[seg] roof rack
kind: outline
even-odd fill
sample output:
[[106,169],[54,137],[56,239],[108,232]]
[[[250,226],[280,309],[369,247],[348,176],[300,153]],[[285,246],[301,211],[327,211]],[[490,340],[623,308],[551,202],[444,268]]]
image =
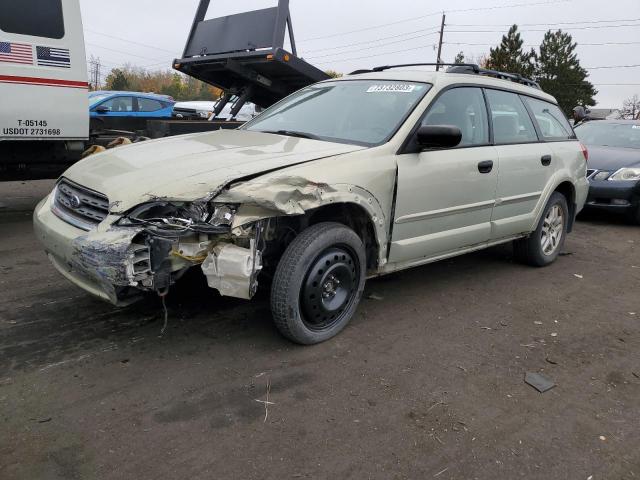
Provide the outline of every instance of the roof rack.
[[465,63],[412,63],[408,64],[388,65],[375,67],[371,69],[362,69],[351,72],[351,76],[364,73],[381,72],[389,69],[419,66],[448,66],[447,73],[473,74],[491,77],[510,81],[521,84],[541,90],[539,84],[533,80],[529,79],[518,74],[512,73],[502,72],[494,70],[481,68],[477,64]]

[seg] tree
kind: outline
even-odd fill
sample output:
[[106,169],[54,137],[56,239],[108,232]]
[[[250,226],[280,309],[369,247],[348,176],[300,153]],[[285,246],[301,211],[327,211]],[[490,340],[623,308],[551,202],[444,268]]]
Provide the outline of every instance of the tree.
[[512,73],[519,74],[530,79],[534,74],[535,70],[536,52],[532,49],[528,52],[523,51],[523,41],[518,31],[518,27],[514,24],[509,30],[507,34],[503,36],[500,45],[495,48],[491,48],[489,56],[486,62],[486,68]]
[[536,79],[544,91],[554,96],[562,110],[569,115],[575,106],[591,106],[595,105],[594,97],[597,93],[593,85],[587,80],[589,73],[581,66],[575,51],[577,44],[573,42],[571,35],[560,30],[553,32],[549,30],[545,35],[541,45],[537,64]]
[[106,83],[106,89],[159,93],[171,95],[176,101],[199,100],[216,100],[221,96],[222,90],[195,79],[170,70],[162,70],[150,71],[143,68],[130,65],[126,65],[120,68],[113,69],[107,78]]
[[456,56],[454,59],[453,63],[456,64],[466,63],[465,62],[465,57],[464,52],[460,51]]
[[124,71],[116,68],[112,70],[106,79],[106,89],[109,90],[125,91],[130,89],[129,81]]
[[624,119],[640,119],[640,97],[636,94],[631,97],[623,101],[622,115]]

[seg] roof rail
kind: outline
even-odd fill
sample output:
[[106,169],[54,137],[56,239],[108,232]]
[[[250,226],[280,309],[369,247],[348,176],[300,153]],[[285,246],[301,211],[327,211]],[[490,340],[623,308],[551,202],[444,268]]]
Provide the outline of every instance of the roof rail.
[[448,66],[447,73],[473,74],[492,77],[510,81],[538,89],[541,89],[538,83],[532,80],[515,73],[502,72],[494,70],[481,68],[477,64],[465,63],[412,63],[408,64],[388,65],[375,67],[371,69],[362,69],[349,73],[355,75],[364,73],[381,72],[389,69],[419,66]]

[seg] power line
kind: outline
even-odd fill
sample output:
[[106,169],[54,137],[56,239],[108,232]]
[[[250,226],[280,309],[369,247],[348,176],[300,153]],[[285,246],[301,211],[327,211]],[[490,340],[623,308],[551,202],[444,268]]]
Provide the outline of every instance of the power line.
[[640,67],[640,64],[637,64],[633,65],[621,65],[605,66],[587,67],[583,67],[588,70],[602,69],[623,68],[635,68]]
[[306,42],[346,35],[359,32],[382,28],[393,25],[414,21],[421,19],[437,16],[443,13],[459,13],[491,10],[498,9],[524,7],[528,7],[545,5],[547,6],[556,5],[562,3],[571,2],[576,0],[558,0],[554,1],[548,1],[532,3],[523,3],[508,5],[500,5],[474,8],[447,10],[444,12],[434,12],[427,14],[404,19],[392,22],[388,22],[384,24],[380,24],[353,30],[326,35],[302,39],[301,42]]
[[[545,23],[518,23],[517,26],[536,26],[567,25],[590,24],[606,23],[621,22],[633,22],[640,21],[640,18],[629,19],[604,20],[586,21],[567,22]],[[468,27],[479,26],[506,27],[510,27],[514,24],[448,24],[448,26],[452,26],[459,27],[457,26]]]
[[[640,23],[636,24],[630,24],[608,25],[589,26],[581,27],[574,27],[566,28],[567,31],[596,29],[609,28],[634,27],[640,27]],[[448,30],[448,33],[503,33],[503,30]],[[551,29],[524,29],[518,31],[522,32],[546,32]]]
[[115,39],[132,44],[133,44],[156,50],[160,50],[169,53],[173,54],[176,52],[169,50],[163,49],[159,47],[139,42],[134,41],[121,37],[100,32],[85,28],[85,31],[95,34],[110,38]]
[[394,54],[397,53],[401,53],[414,50],[432,47],[434,45],[431,44],[427,45],[422,45],[415,47],[399,50],[388,52],[357,57],[336,60],[334,61],[317,62],[315,63],[322,64],[340,63],[348,61],[364,59],[368,58]]
[[[353,46],[363,45],[384,40],[398,38],[404,36],[420,33],[430,29],[431,28],[437,28],[438,27],[434,25],[434,26],[427,28],[390,36],[385,37],[381,37],[377,39],[364,41],[355,43],[350,43],[337,46],[310,50],[305,50],[306,53],[319,52],[344,48],[349,48]],[[434,31],[437,32],[437,29]]]
[[[591,43],[585,43],[579,42],[577,47],[584,46],[600,46],[623,45],[635,45],[640,44],[640,42],[613,42]],[[481,46],[495,46],[495,43],[479,43],[457,42],[444,42],[442,43],[453,45],[458,45]],[[523,44],[524,47],[535,47],[540,46],[533,44]]]
[[440,15],[440,12],[436,12],[428,14],[414,17],[392,22],[385,23],[359,29],[344,32],[321,36],[302,39],[301,42],[312,41],[346,35],[354,33],[358,33],[363,31],[367,31],[375,29],[387,27],[387,26],[399,24]]
[[[438,33],[437,30],[436,32],[432,32],[422,35],[412,37],[405,39],[389,42],[382,44],[365,47],[358,49],[353,50],[349,50],[349,53],[354,52],[362,51],[386,46],[401,43],[403,42],[425,37],[430,35],[434,35]],[[340,52],[336,53],[329,54],[316,56],[306,57],[304,58],[311,59],[316,59],[320,58],[333,57],[347,52]]]
[[155,60],[160,61],[160,59],[156,58],[156,59],[145,56],[137,55],[132,53],[119,50],[88,42],[86,42],[86,45],[88,45],[117,53],[136,57],[141,58],[147,60]]

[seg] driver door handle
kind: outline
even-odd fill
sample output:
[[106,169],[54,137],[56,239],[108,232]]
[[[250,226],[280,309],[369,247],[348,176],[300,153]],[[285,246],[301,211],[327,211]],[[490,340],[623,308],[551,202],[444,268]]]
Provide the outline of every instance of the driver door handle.
[[489,173],[492,171],[493,166],[493,162],[492,160],[488,160],[486,161],[482,161],[478,163],[478,170],[479,172],[484,174]]

